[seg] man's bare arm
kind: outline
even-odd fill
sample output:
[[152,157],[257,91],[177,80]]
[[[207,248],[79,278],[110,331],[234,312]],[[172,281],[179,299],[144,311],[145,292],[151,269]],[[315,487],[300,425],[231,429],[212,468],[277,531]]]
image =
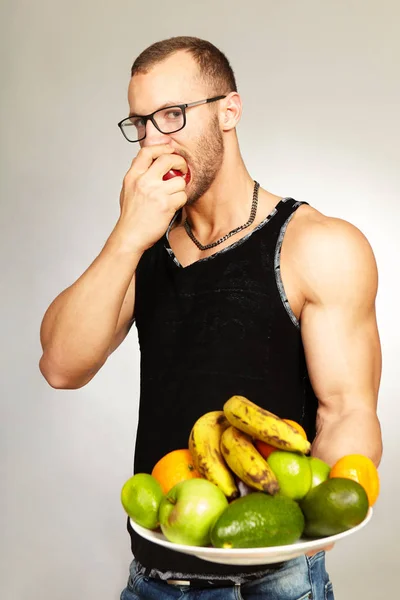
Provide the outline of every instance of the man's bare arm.
[[135,287],[135,271],[141,255],[126,251],[110,238],[100,254],[82,276],[71,286],[62,292],[52,303],[45,314],[41,328],[41,341],[43,353],[39,366],[42,373],[50,385],[56,388],[78,388],[88,383],[128,333],[133,318]]
[[168,144],[141,148],[125,178],[120,197],[121,215],[113,231],[100,254],[80,278],[55,299],[45,314],[41,329],[41,339],[43,354],[40,363],[41,372],[49,383],[56,388],[79,388],[91,380],[105,362],[110,354],[122,341],[128,332],[133,319],[135,288],[135,271],[142,254],[162,236],[176,211],[186,203],[185,181],[182,176],[163,182],[163,175],[173,168],[186,172],[187,166],[185,160],[174,153],[174,148]]
[[300,250],[301,262],[304,266],[302,278],[306,299],[301,315],[301,328],[307,363],[312,384],[319,401],[317,421],[317,434],[313,444],[312,453],[332,465],[343,455],[354,453],[367,454],[378,466],[382,452],[381,430],[376,412],[381,370],[381,352],[375,312],[375,300],[377,289],[377,272],[375,260],[369,244],[361,232],[351,225],[343,221],[327,218],[321,222],[314,224]]

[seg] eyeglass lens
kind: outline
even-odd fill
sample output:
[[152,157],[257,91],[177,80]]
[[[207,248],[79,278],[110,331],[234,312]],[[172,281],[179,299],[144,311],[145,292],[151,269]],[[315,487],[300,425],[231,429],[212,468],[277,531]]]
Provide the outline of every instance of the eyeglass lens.
[[[182,109],[178,107],[170,107],[163,109],[161,109],[154,114],[153,117],[160,131],[165,134],[172,133],[183,127],[184,123],[184,115]],[[122,126],[124,133],[129,140],[136,141],[144,137],[146,132],[146,123],[143,118],[133,116],[122,123]]]

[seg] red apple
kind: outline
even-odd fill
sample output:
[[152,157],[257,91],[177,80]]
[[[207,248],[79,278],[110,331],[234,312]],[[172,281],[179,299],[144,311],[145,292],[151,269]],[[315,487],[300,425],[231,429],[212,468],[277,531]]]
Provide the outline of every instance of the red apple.
[[181,176],[179,177],[184,177],[186,184],[188,184],[191,178],[191,175],[190,170],[188,164],[187,167],[188,169],[186,174],[184,174],[180,171],[176,169],[172,169],[167,172],[163,177],[163,180],[168,180],[174,177]]
[[163,180],[168,180],[172,178],[177,176],[184,177],[186,184],[188,184],[190,180],[191,177],[189,167],[188,168],[188,172],[184,175],[181,171],[174,169],[172,169],[166,173],[163,177]]

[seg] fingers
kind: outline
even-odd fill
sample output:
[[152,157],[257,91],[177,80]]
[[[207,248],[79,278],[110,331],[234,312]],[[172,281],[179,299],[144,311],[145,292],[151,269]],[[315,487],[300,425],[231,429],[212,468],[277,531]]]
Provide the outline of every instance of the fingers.
[[184,191],[182,192],[178,192],[172,195],[171,198],[171,202],[173,202],[173,207],[174,205],[175,212],[184,206],[187,202],[187,195]]
[[147,146],[141,149],[137,155],[132,162],[131,168],[139,175],[140,175],[146,172],[156,159],[163,155],[171,155],[174,151],[173,147],[169,144],[163,144],[159,145]]
[[333,542],[332,544],[326,546],[322,548],[312,551],[306,553],[307,556],[311,557],[320,552],[323,551],[327,552],[333,549],[334,545]]
[[163,183],[163,190],[168,194],[172,194],[183,191],[186,189],[186,183],[184,177],[178,176],[176,176],[164,182]]
[[160,179],[171,169],[175,169],[181,172],[185,175],[188,171],[188,167],[186,161],[182,156],[177,154],[170,153],[161,155],[155,160],[151,166],[148,171],[150,175]]

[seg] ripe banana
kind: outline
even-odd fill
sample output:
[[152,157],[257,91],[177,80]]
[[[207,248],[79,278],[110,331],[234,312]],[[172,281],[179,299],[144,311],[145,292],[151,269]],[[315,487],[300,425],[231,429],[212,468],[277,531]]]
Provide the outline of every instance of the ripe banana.
[[235,483],[234,477],[225,462],[220,450],[220,442],[222,433],[230,425],[223,411],[213,411],[205,414],[196,421],[191,431],[189,438],[189,449],[192,455],[195,466],[201,475],[216,485],[227,497],[229,501],[233,500],[239,496],[239,491]]
[[256,449],[251,440],[250,436],[230,425],[223,433],[221,439],[221,451],[225,459],[229,466],[236,475],[249,486],[273,495],[279,491],[279,484],[275,475],[269,465]]
[[311,445],[297,430],[274,414],[258,406],[243,396],[233,396],[225,403],[223,408],[228,421],[235,427],[255,438],[265,442],[279,449],[307,454],[311,450]]

